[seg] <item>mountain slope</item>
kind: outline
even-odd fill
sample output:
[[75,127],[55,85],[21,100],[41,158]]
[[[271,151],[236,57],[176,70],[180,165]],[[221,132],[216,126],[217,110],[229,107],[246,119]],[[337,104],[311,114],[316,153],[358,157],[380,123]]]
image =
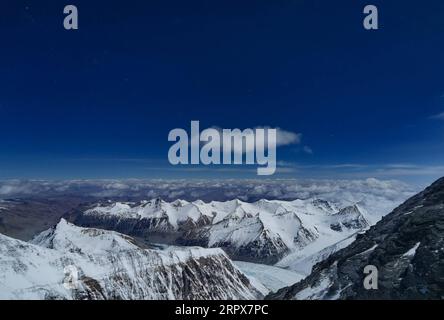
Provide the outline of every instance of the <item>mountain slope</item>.
[[[136,242],[133,238],[115,232],[74,226],[62,219],[57,226],[41,233],[29,243],[0,235],[0,298],[5,299],[256,299],[261,297],[259,291],[250,283],[248,279],[231,261],[221,249],[181,248],[171,248],[163,250],[148,249]],[[65,287],[66,268],[77,270],[78,278],[73,287]]]
[[[267,299],[444,299],[444,178],[441,178],[422,192],[412,197],[389,214],[364,234],[358,236],[356,240],[349,246],[335,253],[324,261],[317,264],[310,276],[294,285],[284,288],[273,294],[268,295]],[[378,290],[366,290],[363,285],[365,275],[363,271],[366,265],[373,265],[377,267],[379,275]]]
[[299,281],[304,278],[304,275],[297,273],[293,271],[273,266],[240,261],[234,261],[235,265],[242,271],[251,279],[253,279],[261,283],[265,288],[265,294],[275,291],[279,289],[293,284]]
[[307,277],[311,272],[313,266],[322,261],[328,258],[329,256],[350,244],[354,241],[359,233],[357,232],[340,241],[330,245],[326,245],[324,248],[320,249],[319,243],[312,245],[307,246],[304,250],[296,251],[286,256],[275,265],[278,267],[288,269],[298,273],[303,274]]

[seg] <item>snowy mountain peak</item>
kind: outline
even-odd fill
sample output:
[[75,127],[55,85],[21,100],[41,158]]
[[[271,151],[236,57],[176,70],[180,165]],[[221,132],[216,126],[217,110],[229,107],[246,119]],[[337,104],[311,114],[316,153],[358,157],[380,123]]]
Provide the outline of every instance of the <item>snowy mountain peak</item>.
[[329,201],[316,198],[312,200],[312,204],[316,207],[327,212],[333,213],[338,211],[338,210],[337,206],[329,202]]
[[351,214],[358,215],[363,215],[363,210],[358,204],[354,204],[349,206],[348,206],[341,209],[336,213],[339,215],[353,215]]
[[56,226],[41,233],[29,242],[31,243],[51,249],[60,250],[67,250],[73,252],[95,253],[109,251],[130,250],[138,247],[135,242],[131,237],[113,231],[109,231],[93,228],[82,228],[68,222],[63,217]]
[[[134,239],[116,232],[90,228],[82,228],[61,220],[57,225],[41,233],[30,244],[0,234],[0,299],[257,299],[262,297],[261,293],[231,261],[221,249],[186,248],[173,247],[162,250],[145,249],[136,245]],[[78,280],[73,287],[66,287],[64,283],[66,276],[66,267],[76,270]]]
[[351,229],[363,229],[367,228],[370,224],[365,217],[365,210],[356,204],[349,206],[343,208],[338,212],[332,216],[334,219],[331,225],[332,230],[341,231],[344,229],[342,228]]

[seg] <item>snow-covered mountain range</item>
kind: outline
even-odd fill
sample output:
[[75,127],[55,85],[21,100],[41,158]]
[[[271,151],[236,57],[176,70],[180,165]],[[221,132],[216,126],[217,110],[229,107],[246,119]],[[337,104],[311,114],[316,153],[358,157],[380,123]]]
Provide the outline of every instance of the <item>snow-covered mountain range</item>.
[[[263,288],[257,288],[231,261],[221,249],[183,248],[172,247],[161,250],[148,248],[133,238],[116,232],[75,226],[62,219],[56,226],[41,233],[29,243],[11,238],[0,234],[0,299],[256,299],[262,297]],[[71,279],[67,286],[67,269],[70,273]],[[74,267],[76,276],[71,272]]]
[[182,200],[167,202],[159,199],[135,203],[115,202],[97,203],[84,210],[71,214],[69,219],[79,225],[113,230],[154,242],[191,246],[198,246],[212,248],[221,247],[234,259],[259,263],[274,264],[286,256],[294,252],[316,253],[326,247],[334,244],[369,226],[364,209],[357,204],[341,208],[330,202],[318,199],[286,201],[276,200],[261,200],[251,203],[235,200],[222,202],[214,201],[206,203],[202,201],[189,202]]
[[[442,248],[443,178],[407,201],[369,229],[375,217],[362,202],[344,206],[337,202],[314,199],[287,201],[275,200],[207,202],[178,200],[171,202],[155,199],[149,201],[127,202],[108,201],[83,205],[65,215],[73,224],[64,219],[27,242],[0,234],[0,299],[260,299],[266,294],[268,298],[281,299],[418,298],[442,298]],[[367,292],[361,288],[363,267],[368,264],[377,265],[384,280],[378,292]],[[10,203],[3,202],[1,212],[12,216]],[[67,277],[68,270],[72,276],[73,267],[77,277]]]
[[[288,201],[272,200],[261,200],[251,203],[236,200],[220,202],[187,201],[179,200],[167,202],[157,198],[149,201],[131,202],[107,202],[96,203],[72,212],[66,216],[73,224],[63,219],[55,226],[39,234],[28,243],[0,234],[0,298],[35,299],[256,299],[301,279],[309,273],[311,260],[300,273],[298,261],[317,254],[325,248],[350,237],[367,227],[366,211],[357,204],[341,208],[332,203],[318,199]],[[79,281],[74,289],[65,287],[66,268],[76,267]],[[278,267],[249,263],[244,261],[271,264],[278,262]],[[232,259],[244,260],[233,264]]]

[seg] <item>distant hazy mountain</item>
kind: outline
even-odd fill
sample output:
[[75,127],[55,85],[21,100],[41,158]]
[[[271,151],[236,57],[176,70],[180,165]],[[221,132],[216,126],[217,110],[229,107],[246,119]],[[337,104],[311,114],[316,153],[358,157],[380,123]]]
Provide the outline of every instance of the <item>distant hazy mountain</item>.
[[[381,220],[364,234],[358,236],[354,242],[345,248],[331,255],[325,260],[316,265],[310,276],[294,285],[282,289],[267,297],[271,299],[444,299],[444,178],[441,178],[422,192],[412,197]],[[378,290],[366,290],[363,285],[365,275],[363,271],[366,265],[374,265],[379,270]]]
[[114,230],[152,242],[209,247],[221,247],[234,259],[269,264],[273,264],[292,252],[312,254],[338,242],[368,227],[365,210],[356,204],[339,209],[332,203],[318,199],[288,201],[274,200],[261,200],[251,203],[236,200],[221,202],[214,201],[207,203],[200,201],[189,202],[181,200],[168,202],[158,199],[134,203],[114,202],[99,203],[91,206],[87,209],[78,211],[70,215],[69,219],[78,225]]
[[[40,234],[29,243],[14,239],[0,234],[0,299],[255,299],[263,297],[260,292],[238,268],[231,261],[221,249],[183,248],[172,248],[161,250],[150,249],[138,243],[131,237],[114,232],[74,226],[62,219],[56,226]],[[74,287],[64,287],[65,268],[75,266],[78,271],[78,280]]]
[[93,202],[106,199],[110,199],[114,201],[137,201],[158,198],[168,201],[179,199],[190,201],[202,200],[206,202],[213,201],[226,201],[236,199],[249,202],[254,202],[261,199],[290,201],[296,199],[303,199],[318,198],[339,203],[340,208],[355,203],[359,203],[373,216],[377,219],[394,209],[398,205],[414,194],[419,191],[418,187],[394,180],[380,180],[372,178],[351,180],[325,179],[177,179],[116,179],[94,180],[0,180],[0,200],[13,198],[41,200],[53,200],[78,199],[84,202]]

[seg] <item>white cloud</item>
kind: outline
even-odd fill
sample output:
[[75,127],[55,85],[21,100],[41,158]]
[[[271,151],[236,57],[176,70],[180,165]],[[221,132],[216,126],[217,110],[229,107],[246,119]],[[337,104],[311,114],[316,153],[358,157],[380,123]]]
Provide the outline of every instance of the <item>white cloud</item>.
[[30,196],[44,198],[55,196],[81,196],[94,197],[102,199],[130,199],[139,200],[159,197],[171,201],[179,198],[189,200],[201,199],[205,201],[218,200],[222,201],[237,198],[246,201],[255,201],[261,199],[277,199],[288,200],[312,198],[318,198],[334,202],[342,206],[359,202],[374,217],[379,217],[387,213],[419,190],[415,187],[396,180],[383,180],[370,178],[368,179],[339,180],[323,179],[202,179],[197,180],[187,179],[165,180],[161,179],[145,180],[132,179],[114,180],[78,180],[56,181],[26,181],[14,180],[0,181],[0,196],[6,197],[23,197]]
[[444,120],[444,112],[441,112],[441,113],[433,115],[429,118],[439,120]]
[[[275,143],[266,141],[256,140],[256,145],[236,146],[232,144],[233,152],[238,153],[242,153],[254,151],[256,147],[260,147],[264,150],[268,150],[268,148],[274,148],[301,143],[302,135],[301,133],[297,133],[281,129],[281,128],[276,128],[276,139]],[[255,129],[273,129],[270,127],[257,127],[249,131],[240,130],[240,134],[233,133],[233,135],[236,139],[239,138],[239,139],[245,136],[246,140],[250,139],[254,142],[255,134]],[[218,127],[213,127],[210,129],[214,129],[218,131],[221,136],[222,134],[222,129]],[[265,132],[265,136],[267,137],[267,132]]]
[[416,166],[413,165],[409,166],[388,166],[384,168],[380,168],[376,170],[374,175],[390,177],[389,176],[397,177],[410,176],[435,176],[439,177],[444,175],[444,166]]
[[277,129],[277,137],[276,146],[283,146],[287,145],[298,144],[301,142],[302,134],[288,131],[278,128]]
[[308,154],[313,154],[313,152],[312,148],[311,148],[308,146],[304,146],[303,149],[304,152]]

